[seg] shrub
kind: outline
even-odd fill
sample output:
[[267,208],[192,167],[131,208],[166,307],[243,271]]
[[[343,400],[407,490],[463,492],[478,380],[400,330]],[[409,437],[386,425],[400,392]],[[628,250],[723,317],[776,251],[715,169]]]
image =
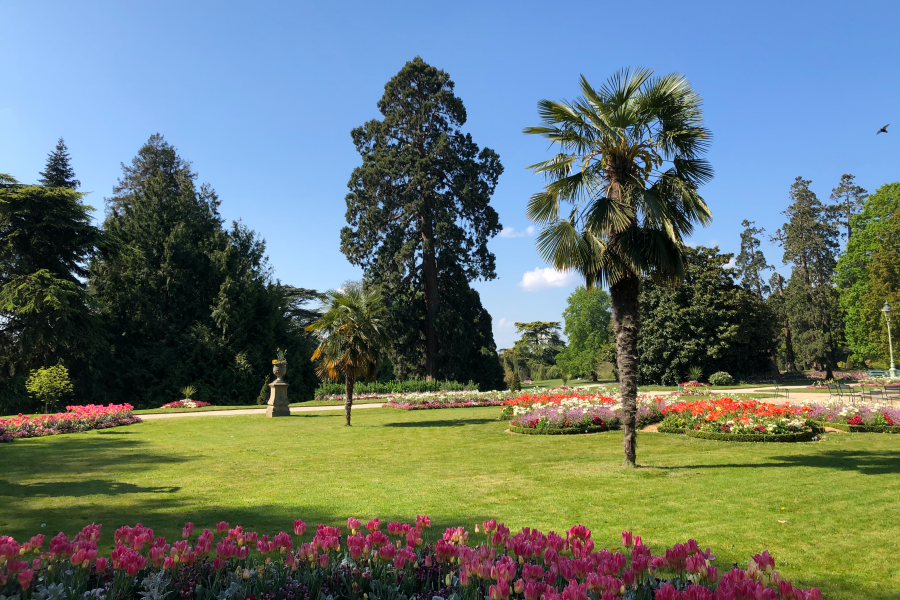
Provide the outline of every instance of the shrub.
[[111,404],[108,406],[94,405],[66,407],[68,412],[34,417],[20,416],[7,419],[0,419],[0,442],[8,442],[14,439],[69,433],[73,433],[141,422],[141,419],[133,415],[133,406],[129,404],[115,405]]
[[735,382],[733,378],[728,372],[720,371],[713,374],[709,377],[709,383],[712,385],[722,386],[725,385],[731,385]]
[[[354,395],[373,394],[419,393],[445,391],[472,391],[478,389],[478,385],[471,381],[465,384],[454,381],[447,381],[413,379],[415,380],[387,382],[359,382],[354,385]],[[316,400],[322,396],[344,395],[344,383],[322,382],[315,391]]]
[[26,384],[26,388],[29,394],[44,405],[44,414],[49,413],[49,409],[54,406],[64,397],[72,393],[73,387],[69,379],[68,370],[62,365],[33,370]]

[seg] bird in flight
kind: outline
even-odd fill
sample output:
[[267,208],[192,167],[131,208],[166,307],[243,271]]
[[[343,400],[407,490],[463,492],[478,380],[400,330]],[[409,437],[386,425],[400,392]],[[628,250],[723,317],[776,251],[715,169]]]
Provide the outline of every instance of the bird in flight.
[[877,135],[883,133],[888,133],[887,127],[888,129],[889,125],[889,124],[881,128],[876,134]]

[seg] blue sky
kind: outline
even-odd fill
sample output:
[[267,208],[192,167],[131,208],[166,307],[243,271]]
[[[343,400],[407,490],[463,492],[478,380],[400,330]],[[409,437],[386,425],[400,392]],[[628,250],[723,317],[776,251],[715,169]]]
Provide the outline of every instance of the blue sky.
[[[696,233],[690,241],[737,252],[741,219],[748,218],[773,233],[781,224],[791,182],[801,174],[823,200],[846,172],[871,191],[900,177],[900,2],[591,2],[587,3],[513,2],[109,2],[2,2],[0,48],[0,169],[27,183],[35,181],[58,137],[65,136],[79,178],[99,216],[119,172],[151,134],[160,131],[220,194],[225,219],[240,219],[265,237],[277,278],[295,285],[325,289],[360,275],[339,252],[339,230],[344,224],[346,182],[359,160],[350,140],[349,130],[378,115],[376,105],[386,81],[416,54],[450,74],[469,114],[466,127],[478,144],[498,151],[505,170],[492,201],[508,234],[491,242],[499,279],[474,284],[492,315],[499,348],[515,340],[513,321],[558,320],[576,279],[546,276],[523,207],[542,182],[524,168],[546,156],[546,143],[520,134],[523,126],[537,124],[535,105],[540,98],[573,99],[580,73],[596,84],[624,66],[683,72],[704,99],[707,124],[715,136],[709,157],[717,177],[701,191],[713,210],[713,225]],[[773,245],[765,248],[770,262],[780,264],[780,253]],[[885,123],[893,123],[889,135],[874,135]]]

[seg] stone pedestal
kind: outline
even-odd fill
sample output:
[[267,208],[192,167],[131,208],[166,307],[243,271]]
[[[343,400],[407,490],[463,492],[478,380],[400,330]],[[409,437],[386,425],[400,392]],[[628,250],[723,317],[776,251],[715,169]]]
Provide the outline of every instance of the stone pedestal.
[[271,390],[270,397],[267,404],[267,409],[266,413],[267,417],[275,417],[290,416],[290,413],[287,389],[290,385],[279,379],[274,382],[269,384]]

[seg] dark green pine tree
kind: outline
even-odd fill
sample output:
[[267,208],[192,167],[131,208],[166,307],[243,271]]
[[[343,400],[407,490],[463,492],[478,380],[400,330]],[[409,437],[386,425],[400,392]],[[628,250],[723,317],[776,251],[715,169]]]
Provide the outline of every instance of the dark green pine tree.
[[[101,378],[94,368],[104,351],[105,339],[103,323],[96,314],[96,303],[82,282],[87,274],[86,263],[103,244],[102,233],[92,223],[90,212],[93,208],[82,203],[83,194],[65,186],[51,187],[18,184],[12,177],[0,175],[0,378],[22,378],[32,369],[63,363],[74,375],[77,398],[89,400],[94,386]],[[21,403],[16,410],[28,410]],[[19,398],[18,402],[27,402],[27,398]]]
[[854,183],[855,176],[851,174],[843,174],[838,186],[833,189],[830,198],[836,203],[831,208],[834,214],[840,223],[846,230],[846,237],[849,242],[851,235],[851,225],[854,215],[858,214],[868,196],[867,191]]
[[92,262],[90,282],[103,307],[115,353],[113,391],[139,406],[155,406],[178,398],[178,390],[189,383],[197,387],[199,399],[220,403],[255,403],[262,381],[271,374],[271,363],[276,347],[289,349],[291,393],[298,399],[310,396],[317,383],[309,359],[312,350],[309,339],[302,329],[312,315],[302,305],[317,296],[311,291],[282,285],[273,279],[265,254],[265,242],[239,222],[226,229],[218,211],[219,199],[212,187],[195,184],[196,173],[159,134],[152,136],[129,166],[123,164],[123,175],[115,187],[104,228],[120,246],[118,254]]
[[75,190],[81,185],[79,180],[75,179],[74,169],[71,167],[68,149],[62,137],[60,137],[56,146],[55,150],[48,155],[47,163],[44,171],[40,172],[39,184],[48,187],[63,187]]
[[[367,284],[380,285],[395,324],[391,357],[396,373],[440,378],[450,363],[441,363],[441,348],[459,342],[452,338],[475,319],[480,334],[466,333],[473,345],[465,355],[496,355],[492,336],[486,336],[480,300],[468,286],[471,280],[495,278],[495,258],[486,243],[501,230],[498,217],[489,202],[503,168],[495,151],[479,148],[470,135],[459,131],[466,120],[466,111],[447,73],[430,66],[417,56],[385,85],[385,93],[377,105],[383,119],[374,119],[350,132],[363,163],[352,172],[346,201],[348,226],[341,231],[341,249],[352,264],[364,267]],[[446,311],[460,315],[462,322],[442,314]],[[497,358],[494,372],[501,373]]]
[[791,188],[791,205],[783,213],[788,219],[772,238],[783,247],[783,263],[791,265],[792,273],[785,291],[786,313],[792,326],[794,348],[801,362],[818,370],[825,370],[828,377],[836,366],[836,351],[841,335],[841,322],[838,304],[838,294],[832,282],[837,260],[839,231],[830,211],[809,188],[810,181],[797,177]]
[[741,224],[745,228],[741,235],[741,250],[736,259],[735,265],[744,288],[755,292],[760,299],[764,299],[770,292],[770,288],[763,280],[762,271],[774,269],[768,264],[760,248],[760,241],[756,236],[765,232],[764,228],[753,228],[755,222],[744,219]]

